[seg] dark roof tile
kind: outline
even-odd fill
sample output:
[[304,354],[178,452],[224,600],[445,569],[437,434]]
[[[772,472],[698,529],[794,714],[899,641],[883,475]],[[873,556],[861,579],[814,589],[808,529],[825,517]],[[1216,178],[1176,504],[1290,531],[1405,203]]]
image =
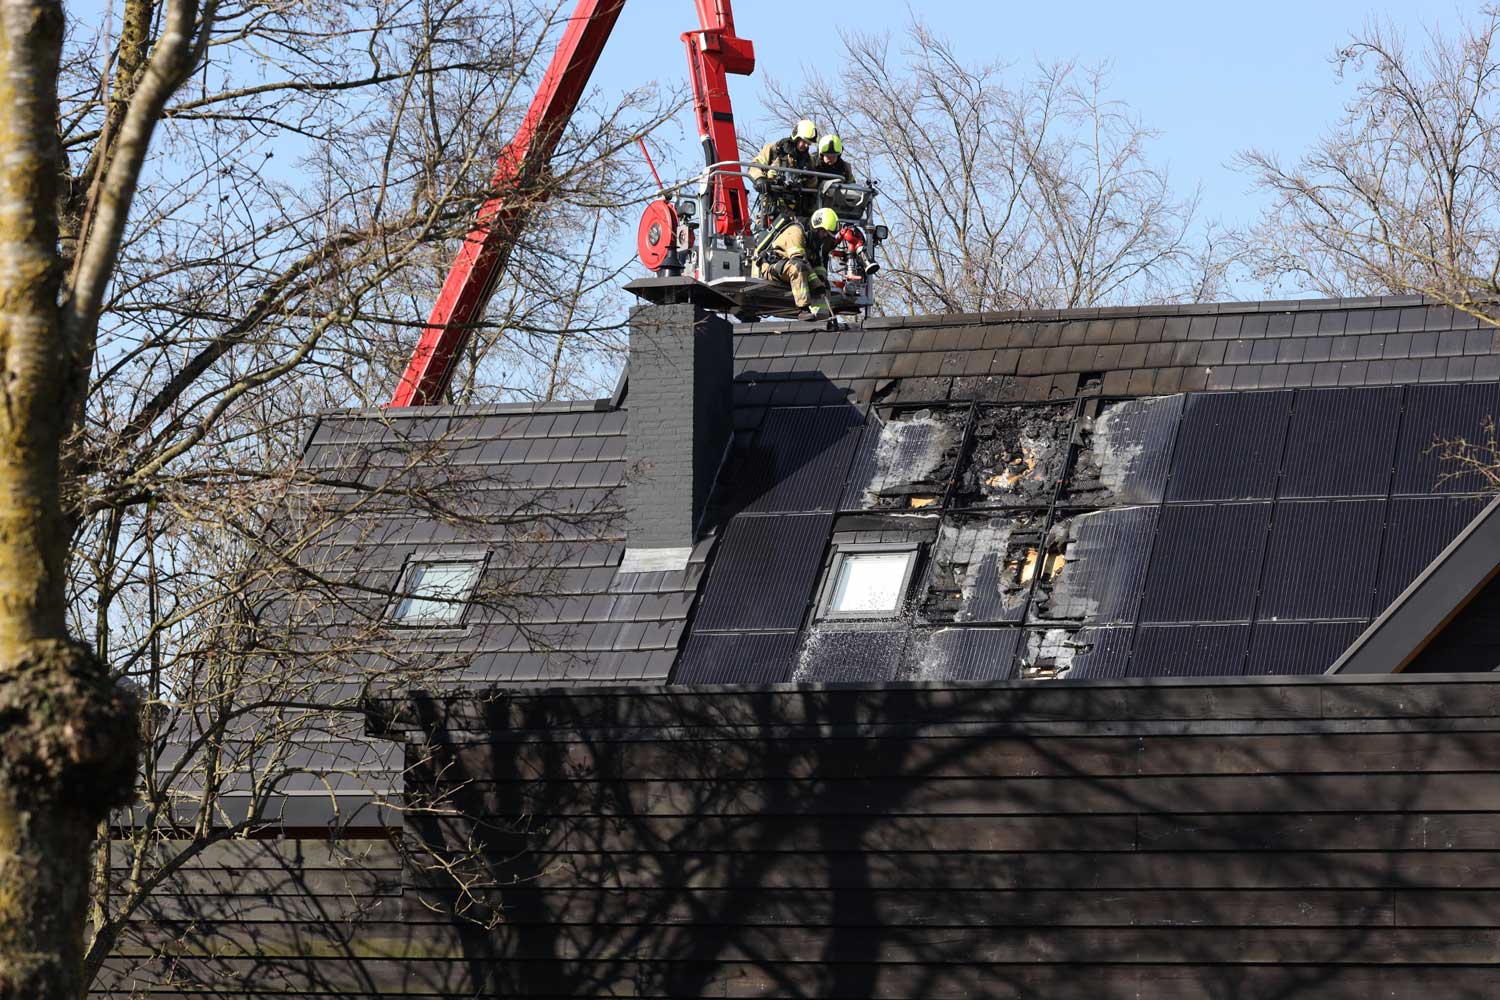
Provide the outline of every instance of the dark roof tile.
[[1495,349],[1496,330],[1490,328],[1467,330],[1465,336],[1463,353],[1472,355],[1489,354]]
[[1165,333],[1167,321],[1165,317],[1148,316],[1140,319],[1135,342],[1151,342],[1176,338],[1168,338]]
[[1289,388],[1311,386],[1316,365],[1309,363],[1301,363],[1288,366],[1285,385]]
[[1435,357],[1438,353],[1438,336],[1437,332],[1424,331],[1413,333],[1409,356],[1415,358],[1428,358]]
[[1420,363],[1419,382],[1441,382],[1447,380],[1448,358],[1424,358]]
[[1374,311],[1369,332],[1376,333],[1388,333],[1405,332],[1399,330],[1400,324],[1400,310],[1383,308]]
[[1427,324],[1427,306],[1414,306],[1401,309],[1399,313],[1398,330],[1403,331],[1420,331],[1428,329]]
[[1160,395],[1174,394],[1182,390],[1183,368],[1162,368],[1157,370],[1156,376],[1153,385],[1153,393]]
[[[1240,338],[1243,321],[1243,317],[1239,315],[1221,315],[1212,320],[1214,324],[1212,338],[1220,340],[1234,340]],[[1193,323],[1207,322],[1210,318],[1206,317],[1201,319],[1194,319]]]
[[1347,314],[1341,309],[1319,313],[1318,332],[1323,335],[1337,336],[1345,333],[1347,318]]
[[1437,354],[1441,356],[1452,356],[1464,354],[1467,331],[1455,331],[1449,330],[1438,333]]
[[[1189,340],[1192,331],[1190,318],[1182,317],[1167,317],[1164,322],[1162,340],[1173,341]],[[1208,339],[1207,334],[1195,339]]]
[[1007,375],[1016,374],[1021,352],[1016,350],[999,350],[994,353],[990,370],[990,374]]
[[1227,346],[1224,342],[1214,341],[1200,344],[1195,364],[1205,367],[1219,365],[1224,363],[1227,351]]

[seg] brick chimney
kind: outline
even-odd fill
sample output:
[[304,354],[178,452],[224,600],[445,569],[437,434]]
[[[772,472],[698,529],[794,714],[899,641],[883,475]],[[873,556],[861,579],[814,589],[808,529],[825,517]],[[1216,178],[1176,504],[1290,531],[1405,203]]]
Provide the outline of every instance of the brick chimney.
[[621,571],[658,571],[684,568],[701,527],[703,514],[732,437],[733,331],[730,322],[694,303],[642,305],[631,312],[626,404],[628,479],[626,487],[627,549]]

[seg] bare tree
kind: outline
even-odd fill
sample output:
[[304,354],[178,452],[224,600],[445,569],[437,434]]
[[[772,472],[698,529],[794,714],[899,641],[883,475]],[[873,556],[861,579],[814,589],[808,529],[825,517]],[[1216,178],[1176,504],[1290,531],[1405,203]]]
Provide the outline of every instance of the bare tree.
[[[3,0],[0,12],[0,325],[8,370],[0,429],[0,473],[8,484],[0,520],[0,694],[8,710],[0,750],[0,997],[76,997],[154,887],[206,841],[252,834],[268,820],[262,807],[306,769],[302,734],[323,730],[362,682],[434,669],[381,631],[391,655],[377,662],[354,655],[374,641],[395,583],[334,570],[325,545],[331,517],[359,520],[352,506],[394,504],[455,527],[512,537],[517,551],[555,531],[584,531],[577,511],[545,508],[477,511],[448,485],[312,470],[301,455],[313,414],[330,407],[383,402],[414,343],[442,273],[488,188],[495,155],[523,113],[561,20],[557,0],[368,0],[332,5],[290,0],[128,0],[99,24],[69,22],[59,2]],[[672,104],[647,90],[586,107],[565,134],[548,175],[505,197],[530,201],[531,219],[487,318],[475,331],[453,398],[536,397],[585,391],[603,379],[601,353],[615,349],[609,269],[590,256],[590,244],[617,222],[639,179],[603,164],[670,113]],[[128,818],[133,843],[123,873],[100,848],[89,878],[88,844],[128,793],[144,717],[143,795]],[[513,560],[486,578],[484,602],[500,617],[519,593],[545,589],[545,575],[517,572]],[[335,609],[348,613],[350,641],[332,642],[316,626]],[[80,942],[86,916],[92,933],[85,977]],[[139,717],[118,683],[125,680],[145,704]]]
[[1452,35],[1430,30],[1424,48],[1412,49],[1389,22],[1371,22],[1337,53],[1332,63],[1341,78],[1353,81],[1354,92],[1338,122],[1306,153],[1289,165],[1272,152],[1251,149],[1239,162],[1272,201],[1261,221],[1241,235],[1243,255],[1253,274],[1272,288],[1314,291],[1328,296],[1425,293],[1462,305],[1477,293],[1492,295],[1500,286],[1500,141],[1495,128],[1500,108],[1500,65],[1496,46],[1500,10],[1489,6]]
[[967,64],[944,40],[916,21],[898,53],[887,36],[844,35],[843,63],[832,78],[813,73],[797,90],[773,87],[772,109],[787,121],[811,115],[822,128],[840,133],[856,170],[883,183],[881,210],[891,226],[878,306],[886,312],[954,312],[1018,308],[1055,308],[1212,297],[1222,276],[1195,230],[1195,199],[1174,196],[1166,172],[1149,161],[1147,147],[1153,135],[1123,105],[1106,97],[1104,71],[1061,63],[1040,67],[1032,80],[1012,81],[1001,63]]

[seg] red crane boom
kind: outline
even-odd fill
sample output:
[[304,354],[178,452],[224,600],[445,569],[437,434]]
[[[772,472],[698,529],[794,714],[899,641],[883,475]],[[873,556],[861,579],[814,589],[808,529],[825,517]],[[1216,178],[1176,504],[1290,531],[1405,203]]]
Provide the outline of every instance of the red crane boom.
[[[483,204],[446,278],[406,370],[389,406],[428,406],[442,397],[451,379],[454,362],[483,311],[514,246],[526,212],[545,192],[532,199],[507,199],[507,193],[523,189],[535,182],[550,160],[565,125],[571,117],[626,0],[579,0],[519,131],[500,155],[490,187],[498,192]],[[739,158],[726,74],[748,75],[754,68],[753,43],[735,36],[731,0],[696,0],[701,29],[682,35],[687,46],[694,103],[707,164],[718,161],[721,149],[728,160]],[[722,235],[748,231],[748,200],[742,179],[736,175],[717,179],[714,200],[715,226]]]

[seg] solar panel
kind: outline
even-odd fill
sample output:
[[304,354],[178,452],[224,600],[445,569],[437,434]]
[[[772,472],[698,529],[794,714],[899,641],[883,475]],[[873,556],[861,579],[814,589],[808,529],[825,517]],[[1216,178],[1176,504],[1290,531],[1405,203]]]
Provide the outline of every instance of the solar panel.
[[1486,440],[1485,420],[1493,418],[1500,405],[1500,391],[1494,383],[1448,385],[1420,385],[1407,387],[1400,436],[1396,447],[1393,492],[1400,494],[1417,494],[1479,492],[1487,488],[1486,480],[1476,472],[1464,472],[1459,463],[1443,458],[1440,441],[1462,438],[1472,444]]
[[1146,584],[1141,620],[1147,622],[1173,622],[1249,620],[1252,611],[1272,506],[1270,503],[1211,505],[1169,505],[1163,508]]
[[1255,675],[1323,674],[1365,628],[1366,622],[1332,622],[1290,623],[1261,621],[1253,626],[1248,659],[1245,673]]
[[1072,638],[1077,648],[1073,655],[1071,667],[1065,675],[1065,679],[1106,679],[1123,677],[1127,675],[1133,629],[1128,627],[1082,628]]
[[1181,501],[1264,498],[1273,496],[1293,395],[1290,391],[1190,394],[1174,450],[1167,499]]
[[1259,619],[1369,618],[1374,591],[1385,502],[1380,500],[1357,501],[1314,501],[1284,502],[1276,505],[1262,585]]
[[837,508],[862,419],[857,408],[850,406],[799,408],[780,407],[771,409],[754,444],[731,457],[736,496],[744,505],[744,510],[758,512],[793,512],[830,511]]
[[1387,515],[1387,524],[1382,548],[1374,613],[1378,616],[1487,504],[1487,497],[1431,497],[1391,500]]
[[770,684],[784,682],[790,678],[798,640],[797,632],[773,633],[696,633],[689,638],[672,679],[674,684]]
[[776,516],[740,515],[731,520],[710,568],[694,630],[765,630],[798,628],[812,595],[832,526],[832,514],[789,514]]
[[1106,404],[1093,422],[1087,446],[1080,454],[1069,483],[1069,495],[1075,497],[1100,497],[1101,501],[1125,504],[1154,503],[1163,500],[1174,443],[1184,408],[1185,396],[1178,395],[1132,399]]
[[904,654],[909,634],[908,630],[879,630],[816,628],[809,631],[793,672],[791,680],[799,682],[840,683],[865,683],[888,682],[902,679]]
[[1296,393],[1279,493],[1283,497],[1383,496],[1388,492],[1394,448],[1399,426],[1402,390],[1395,387],[1302,390]]
[[922,681],[985,681],[1010,679],[1014,674],[1014,660],[1024,632],[1015,628],[945,628],[916,634],[907,654],[910,667],[910,679]]
[[1065,619],[1091,623],[1130,622],[1135,621],[1158,516],[1157,506],[1106,509],[1075,516],[1065,522],[1068,536],[1064,562],[1052,585],[1039,587],[1034,606],[1037,617],[1050,620]]
[[1209,676],[1241,675],[1244,668],[1250,628],[1247,624],[1230,625],[1196,625],[1142,626],[1137,632],[1129,673],[1132,677]]

